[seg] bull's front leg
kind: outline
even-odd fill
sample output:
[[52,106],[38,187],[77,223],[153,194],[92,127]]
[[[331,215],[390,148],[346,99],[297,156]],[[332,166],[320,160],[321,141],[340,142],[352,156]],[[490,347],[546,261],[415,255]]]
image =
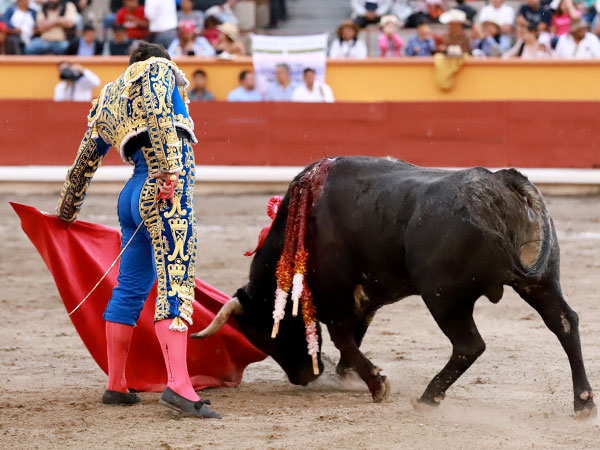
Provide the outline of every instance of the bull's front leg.
[[350,366],[355,368],[360,376],[367,385],[375,402],[380,402],[387,397],[390,391],[390,386],[386,376],[381,375],[380,370],[372,364],[370,360],[361,352],[356,342],[352,329],[340,325],[330,324],[328,327],[331,338],[334,344],[341,353],[341,359]]

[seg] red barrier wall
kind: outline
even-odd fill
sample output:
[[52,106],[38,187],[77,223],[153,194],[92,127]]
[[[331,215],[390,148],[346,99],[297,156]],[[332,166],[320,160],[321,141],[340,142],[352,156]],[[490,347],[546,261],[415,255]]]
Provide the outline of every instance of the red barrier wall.
[[[566,167],[585,168],[600,167],[600,102],[534,102],[503,101],[499,102],[427,102],[310,104],[264,103],[191,103],[191,114],[195,122],[199,143],[195,148],[198,165],[304,165],[323,156],[356,155],[392,156],[425,166],[469,166]],[[57,103],[39,100],[2,100],[0,104],[0,165],[69,165],[87,125],[85,118],[90,105],[79,103]],[[111,151],[104,164],[117,164],[121,161],[117,152]]]

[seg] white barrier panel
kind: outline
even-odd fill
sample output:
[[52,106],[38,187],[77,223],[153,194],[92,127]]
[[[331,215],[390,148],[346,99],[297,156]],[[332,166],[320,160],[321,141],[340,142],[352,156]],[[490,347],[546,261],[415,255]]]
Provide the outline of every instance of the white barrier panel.
[[[196,181],[201,182],[218,182],[241,183],[264,182],[289,182],[304,168],[297,166],[196,166]],[[600,185],[600,169],[586,169],[524,168],[519,170],[534,183],[543,184],[594,185]],[[68,168],[67,166],[0,166],[0,182],[62,182],[65,178]],[[129,178],[132,173],[132,168],[128,166],[101,166],[94,177],[94,182],[121,182]]]

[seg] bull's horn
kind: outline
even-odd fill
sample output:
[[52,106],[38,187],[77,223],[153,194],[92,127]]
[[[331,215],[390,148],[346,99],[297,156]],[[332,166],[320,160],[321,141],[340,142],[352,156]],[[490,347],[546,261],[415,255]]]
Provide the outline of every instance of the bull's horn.
[[200,339],[212,336],[218,332],[227,322],[232,315],[239,315],[243,313],[243,307],[237,298],[233,297],[222,306],[222,307],[211,323],[203,330],[197,333],[190,335],[191,338]]

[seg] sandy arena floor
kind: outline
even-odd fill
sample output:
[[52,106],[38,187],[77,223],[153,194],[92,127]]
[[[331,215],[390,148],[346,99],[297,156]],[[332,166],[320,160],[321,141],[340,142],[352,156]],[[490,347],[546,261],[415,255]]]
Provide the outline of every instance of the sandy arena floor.
[[[415,411],[410,402],[421,394],[431,377],[446,363],[451,348],[419,298],[413,297],[379,311],[362,346],[374,363],[382,367],[391,380],[393,393],[387,402],[375,405],[362,381],[341,383],[332,372],[338,353],[329,341],[324,348],[326,372],[317,382],[306,388],[291,386],[272,359],[248,367],[242,386],[205,392],[225,418],[221,421],[204,421],[178,417],[157,403],[158,394],[142,394],[143,404],[132,407],[110,407],[99,404],[106,378],[91,358],[66,315],[52,279],[36,251],[24,234],[12,209],[4,200],[0,205],[0,319],[0,448],[7,448],[232,448],[487,449],[567,449],[600,448],[599,420],[578,421],[573,418],[571,377],[567,359],[558,342],[534,312],[509,289],[498,306],[481,298],[476,307],[476,320],[487,345],[487,351],[449,391],[442,405],[436,411]],[[579,313],[583,350],[591,383],[600,391],[600,197],[552,197],[547,200],[558,230],[563,258],[563,288],[570,305]],[[268,221],[264,211],[269,195],[202,194],[196,199],[200,226],[198,276],[229,294],[245,282],[249,261],[242,253],[254,247],[258,232]],[[116,193],[93,186],[80,219],[116,226]],[[4,198],[50,211],[54,209],[59,185],[43,193],[7,194]]]

